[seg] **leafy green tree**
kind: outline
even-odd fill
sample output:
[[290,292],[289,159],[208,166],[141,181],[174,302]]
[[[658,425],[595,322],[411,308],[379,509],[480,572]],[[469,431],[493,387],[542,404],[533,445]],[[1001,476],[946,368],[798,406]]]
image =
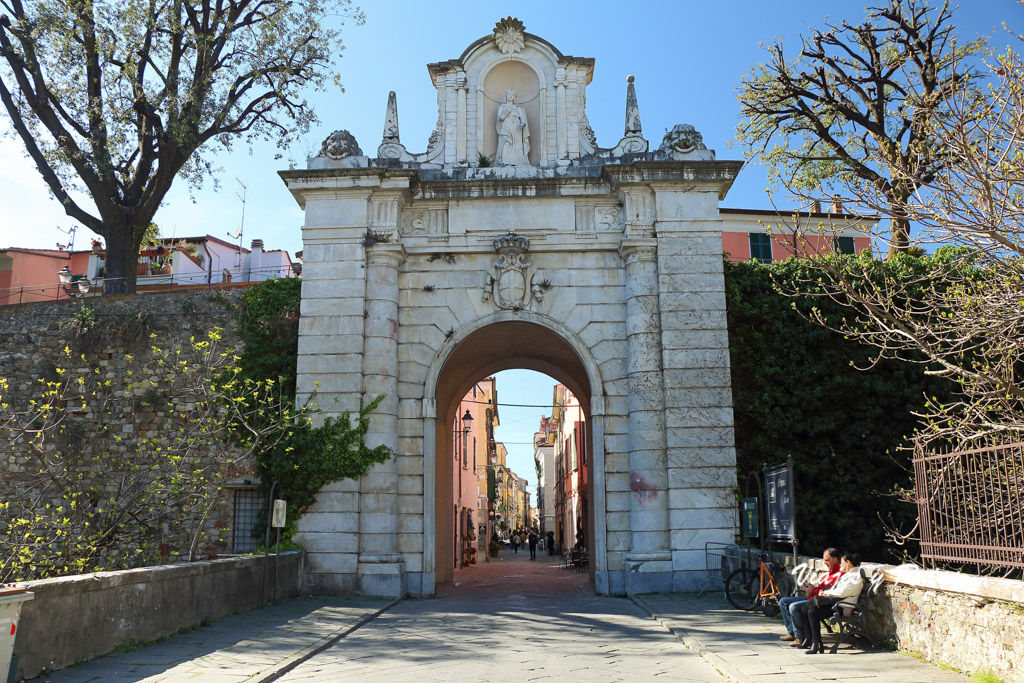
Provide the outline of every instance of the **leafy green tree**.
[[[316,117],[301,93],[305,88],[322,89],[337,79],[332,68],[342,49],[339,27],[343,18],[363,19],[347,0],[93,0],[0,0],[0,96],[12,125],[49,188],[70,217],[107,239],[105,291],[115,293],[135,291],[137,251],[175,177],[196,185],[211,173],[210,142],[229,149],[233,140],[273,139],[282,147],[307,130]],[[86,193],[93,206],[81,204],[78,193]]]
[[[912,526],[915,510],[900,495],[913,484],[906,438],[913,433],[927,396],[948,397],[946,382],[926,376],[919,366],[876,358],[874,348],[841,337],[808,319],[813,315],[838,327],[850,310],[829,298],[816,280],[816,259],[789,259],[783,262],[726,264],[725,274],[739,482],[745,481],[747,473],[794,458],[798,530],[802,549],[812,553],[829,546],[847,547],[879,560],[897,558],[886,538],[887,530]],[[866,260],[875,271],[874,277],[912,281],[940,266],[928,260],[902,256],[888,261]],[[846,257],[850,267],[860,259]]]
[[861,188],[871,188],[891,222],[888,238],[890,256],[909,249],[911,218],[903,208],[910,196],[934,180],[946,162],[945,148],[934,139],[931,123],[948,115],[951,96],[975,97],[974,72],[962,58],[981,52],[985,40],[957,44],[948,1],[933,10],[925,0],[892,0],[887,4],[869,9],[863,23],[829,23],[802,39],[796,57],[787,57],[781,40],[768,47],[769,59],[744,77],[739,96],[742,120],[736,134],[747,156],[766,164],[771,180],[802,199],[815,200],[832,193],[844,200]]

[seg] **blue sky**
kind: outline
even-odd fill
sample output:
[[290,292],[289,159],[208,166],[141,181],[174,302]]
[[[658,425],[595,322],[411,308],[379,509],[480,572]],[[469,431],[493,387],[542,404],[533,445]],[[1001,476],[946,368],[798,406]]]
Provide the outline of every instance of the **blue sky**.
[[[741,159],[739,150],[730,146],[738,116],[736,93],[742,75],[765,57],[762,45],[781,37],[793,55],[800,37],[825,19],[859,21],[866,2],[804,0],[689,2],[536,1],[498,2],[457,2],[453,0],[382,0],[362,3],[367,23],[345,27],[346,49],[338,65],[346,91],[310,94],[322,123],[281,160],[272,142],[249,149],[237,144],[231,153],[217,155],[219,187],[212,179],[197,190],[178,183],[155,218],[166,236],[210,235],[225,238],[237,230],[242,209],[236,177],[248,187],[244,241],[260,237],[269,249],[301,250],[302,213],[275,172],[288,167],[289,157],[301,168],[331,130],[346,128],[354,134],[364,151],[372,154],[380,142],[388,91],[397,91],[402,142],[413,152],[422,152],[437,119],[436,98],[425,64],[457,58],[470,43],[490,33],[497,19],[511,15],[523,20],[527,31],[552,42],[563,54],[596,59],[594,79],[587,91],[587,113],[601,146],[612,147],[623,133],[626,75],[634,74],[645,136],[657,147],[665,130],[680,122],[693,124],[720,159]],[[68,239],[57,227],[69,228],[73,223],[49,195],[33,166],[25,159],[19,140],[0,138],[0,247],[51,247]],[[954,17],[962,41],[986,33],[1001,47],[1010,41],[1001,28],[1002,21],[1024,32],[1024,7],[1013,0],[965,0]],[[543,408],[501,408],[503,438],[514,457],[512,468],[535,484],[530,442]],[[550,403],[552,380],[537,381],[537,374],[517,371],[499,379],[499,397],[503,403]],[[743,170],[723,204],[730,207],[769,209],[764,170],[750,165]],[[82,228],[76,237],[75,248],[86,248],[91,232]]]
[[[425,67],[426,63],[457,58],[471,42],[490,33],[496,20],[512,14],[524,22],[527,31],[543,37],[567,55],[596,58],[594,80],[588,88],[588,115],[601,146],[613,146],[622,135],[626,76],[634,74],[645,135],[656,147],[665,131],[677,123],[692,123],[720,159],[740,158],[739,149],[729,148],[737,119],[736,89],[742,75],[765,56],[760,44],[781,36],[795,50],[800,33],[820,24],[824,17],[862,19],[865,2],[784,1],[672,2],[545,1],[487,2],[383,0],[362,3],[367,18],[364,26],[346,25],[344,32],[347,47],[338,65],[345,91],[311,94],[322,124],[282,159],[273,159],[277,150],[271,142],[249,149],[237,144],[232,152],[217,155],[219,188],[212,178],[199,190],[177,183],[155,219],[167,236],[210,234],[221,238],[235,232],[241,219],[238,178],[248,187],[244,241],[261,237],[268,248],[301,249],[302,214],[275,171],[287,168],[289,156],[301,167],[329,132],[343,127],[353,132],[364,151],[373,153],[380,142],[388,90],[397,91],[403,143],[413,152],[422,152],[437,118],[435,92]],[[0,246],[51,247],[68,238],[57,229],[73,225],[48,192],[16,139],[0,138]],[[1013,0],[975,0],[963,3],[955,18],[962,38],[1001,33],[1001,21],[1024,31],[1024,8]],[[743,170],[723,205],[732,207],[769,208],[764,170],[751,165]],[[92,234],[82,228],[74,246],[84,248]]]

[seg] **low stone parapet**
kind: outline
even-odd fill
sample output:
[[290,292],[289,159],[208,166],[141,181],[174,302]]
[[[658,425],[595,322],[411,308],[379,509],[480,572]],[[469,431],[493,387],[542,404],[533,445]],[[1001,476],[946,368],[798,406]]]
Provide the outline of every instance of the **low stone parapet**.
[[55,670],[109,653],[122,645],[155,640],[207,621],[258,607],[270,600],[294,597],[299,594],[304,555],[302,551],[280,553],[277,562],[272,554],[264,564],[264,557],[240,557],[80,575],[31,582],[26,585],[36,598],[24,605],[14,650],[20,655],[19,674],[27,678],[35,677],[45,670]]
[[910,565],[898,567],[881,567],[886,585],[872,601],[868,616],[869,624],[882,640],[903,650],[918,653],[934,663],[951,666],[969,673],[990,672],[1005,682],[1024,681],[1024,581],[969,575],[939,570],[924,570]]

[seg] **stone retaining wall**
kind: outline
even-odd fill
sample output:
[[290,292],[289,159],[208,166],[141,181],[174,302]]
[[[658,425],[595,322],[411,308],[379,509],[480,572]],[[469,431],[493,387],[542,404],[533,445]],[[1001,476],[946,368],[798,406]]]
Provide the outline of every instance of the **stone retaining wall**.
[[280,553],[275,571],[275,557],[245,557],[81,575],[36,581],[25,584],[36,596],[23,605],[14,651],[20,655],[19,675],[28,678],[36,677],[45,669],[55,670],[109,653],[126,642],[155,640],[209,620],[256,608],[267,601],[298,596],[304,557],[302,551]]
[[[69,368],[76,373],[96,373],[89,381],[109,381],[116,389],[123,386],[129,369],[128,354],[135,356],[134,370],[150,373],[156,382],[168,376],[167,368],[146,353],[152,343],[167,349],[186,348],[186,359],[192,337],[201,340],[213,329],[222,329],[221,350],[228,351],[240,345],[235,329],[236,293],[189,292],[148,295],[102,297],[0,307],[0,378],[8,382],[6,401],[22,411],[41,395],[40,379],[56,380],[56,368]],[[140,388],[133,394],[116,392],[109,405],[109,414],[104,415],[94,398],[86,407],[69,409],[65,428],[52,435],[46,448],[59,449],[63,461],[83,473],[82,488],[99,481],[93,469],[98,461],[106,468],[107,480],[95,489],[114,498],[125,481],[143,480],[143,475],[122,475],[128,472],[146,472],[159,466],[161,472],[175,467],[169,458],[160,458],[160,446],[176,433],[172,398],[162,390],[151,389],[152,397]],[[157,544],[164,541],[169,559],[205,559],[236,550],[232,544],[233,512],[232,491],[222,491],[207,515],[195,523],[199,513],[168,504],[165,508],[149,506],[146,519],[138,521],[130,543],[118,540],[107,543],[91,561],[87,569],[115,569],[155,563],[158,559]],[[45,473],[24,443],[0,450],[0,501],[19,501],[18,492],[36,487]],[[226,453],[203,453],[202,462],[232,462],[225,480],[250,489],[256,480],[249,461],[241,459],[239,450],[229,446]],[[87,349],[80,349],[83,340],[67,324],[87,311],[95,318]],[[161,538],[162,526],[166,525],[167,537]],[[6,580],[32,578],[14,575]]]
[[868,620],[878,636],[902,650],[918,653],[934,663],[948,665],[969,673],[991,672],[1004,681],[1024,682],[1024,582],[960,574],[948,571],[920,570],[913,567],[884,567],[886,584],[872,602]]
[[[968,673],[993,673],[1005,682],[1024,682],[1024,581],[977,576],[942,570],[923,570],[914,565],[894,566],[866,563],[862,567],[870,577],[881,570],[883,582],[869,604],[867,617],[870,633],[880,645],[918,654],[936,664],[950,666]],[[799,556],[801,564],[812,563],[819,571],[822,567],[821,559]],[[789,563],[780,553],[774,559],[781,563]]]

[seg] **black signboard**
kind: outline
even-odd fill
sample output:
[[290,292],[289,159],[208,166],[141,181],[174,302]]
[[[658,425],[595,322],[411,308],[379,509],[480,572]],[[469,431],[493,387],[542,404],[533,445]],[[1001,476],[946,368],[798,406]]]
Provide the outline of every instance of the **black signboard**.
[[744,537],[751,538],[760,536],[758,529],[759,524],[758,515],[758,499],[754,497],[752,498],[744,498],[742,501],[742,532]]
[[767,540],[771,542],[781,542],[796,543],[796,527],[793,476],[793,462],[791,458],[782,465],[764,469],[764,474],[767,522]]

